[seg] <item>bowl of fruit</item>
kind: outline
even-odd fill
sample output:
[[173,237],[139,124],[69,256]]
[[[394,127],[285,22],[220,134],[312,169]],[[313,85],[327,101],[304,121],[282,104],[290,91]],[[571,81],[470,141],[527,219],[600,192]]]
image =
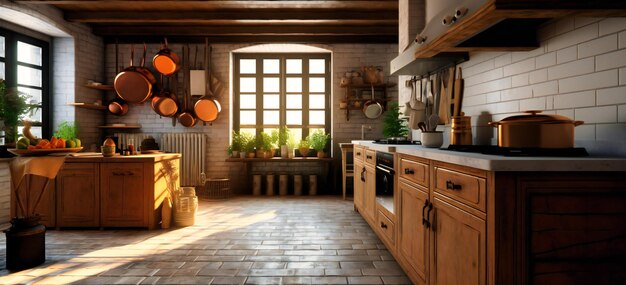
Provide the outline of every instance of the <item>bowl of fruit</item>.
[[[75,127],[66,123],[61,124],[57,132],[54,136],[49,139],[36,138],[30,131],[31,126],[30,122],[24,122],[24,127],[22,131],[23,136],[17,141],[15,149],[8,149],[9,152],[21,156],[30,156],[45,155],[53,153],[72,153],[77,152],[83,149],[80,139],[75,137]],[[73,135],[68,134],[67,129],[71,127]],[[63,130],[67,132],[64,133]]]

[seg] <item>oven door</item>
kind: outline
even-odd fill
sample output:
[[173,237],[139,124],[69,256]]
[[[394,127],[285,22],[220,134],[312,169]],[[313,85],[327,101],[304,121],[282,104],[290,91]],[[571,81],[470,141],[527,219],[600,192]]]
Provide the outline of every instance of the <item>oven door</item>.
[[394,188],[394,177],[395,171],[392,169],[383,165],[377,165],[375,173],[376,175],[376,196],[393,196]]

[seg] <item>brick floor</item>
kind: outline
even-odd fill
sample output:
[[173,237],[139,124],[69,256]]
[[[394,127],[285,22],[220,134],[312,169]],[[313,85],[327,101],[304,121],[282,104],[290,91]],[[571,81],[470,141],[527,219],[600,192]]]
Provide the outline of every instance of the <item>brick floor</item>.
[[[35,268],[13,273],[0,269],[0,284],[249,284],[411,284],[407,278],[381,242],[361,217],[353,211],[352,202],[335,197],[237,197],[223,201],[201,201],[194,226],[181,228],[173,227],[167,230],[76,230],[48,231],[46,238],[47,262]],[[3,245],[0,251],[0,266],[4,269],[5,249]],[[5,244],[4,235],[0,236],[0,244]]]

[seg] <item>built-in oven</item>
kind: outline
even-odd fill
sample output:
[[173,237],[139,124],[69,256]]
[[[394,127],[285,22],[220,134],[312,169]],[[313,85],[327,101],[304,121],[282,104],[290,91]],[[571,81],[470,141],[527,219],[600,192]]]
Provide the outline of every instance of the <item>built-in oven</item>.
[[382,152],[376,152],[376,168],[375,172],[376,180],[376,197],[385,196],[393,196],[394,192],[394,177],[395,173],[394,168],[394,157],[392,153]]

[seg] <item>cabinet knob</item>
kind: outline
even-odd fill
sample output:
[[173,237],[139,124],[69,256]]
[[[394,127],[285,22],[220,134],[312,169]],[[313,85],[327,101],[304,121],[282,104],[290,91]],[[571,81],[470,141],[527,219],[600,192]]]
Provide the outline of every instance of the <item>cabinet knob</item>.
[[366,157],[367,159],[371,159],[374,158],[370,155],[367,155]]
[[363,167],[361,173],[361,181],[365,182],[365,175],[366,171],[365,167]]
[[453,183],[453,182],[449,180],[447,181],[446,182],[446,189],[451,190],[460,190],[462,189],[462,185]]
[[381,222],[380,225],[381,228],[386,229],[389,227],[383,222]]
[[404,171],[405,174],[411,174],[411,175],[415,173],[413,169],[407,168],[405,168]]
[[356,155],[359,156],[361,155],[361,152],[357,152]]
[[113,176],[125,176],[126,174],[126,172],[116,171],[114,171],[112,172]]

